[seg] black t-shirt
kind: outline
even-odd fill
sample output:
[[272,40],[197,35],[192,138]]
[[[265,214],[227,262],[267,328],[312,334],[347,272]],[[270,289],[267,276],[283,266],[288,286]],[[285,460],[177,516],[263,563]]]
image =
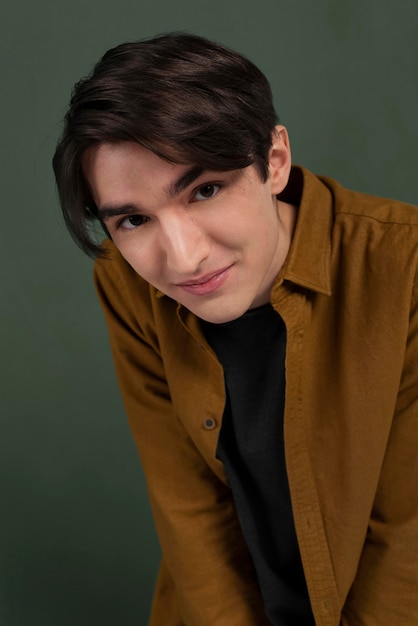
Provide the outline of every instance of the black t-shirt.
[[285,370],[286,328],[281,318],[269,304],[249,311],[236,320],[219,325],[201,321],[203,331],[225,370],[226,403],[216,456],[223,462],[244,536],[255,567],[268,618],[273,626],[309,626],[315,624],[312,613],[295,532],[285,461],[283,427],[285,392]]

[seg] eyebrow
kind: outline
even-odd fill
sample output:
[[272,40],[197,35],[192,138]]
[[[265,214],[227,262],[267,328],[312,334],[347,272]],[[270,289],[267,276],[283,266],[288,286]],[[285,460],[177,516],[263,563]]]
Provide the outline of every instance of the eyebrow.
[[[177,179],[172,182],[164,189],[164,193],[168,198],[172,198],[179,194],[201,176],[206,170],[200,166],[191,166]],[[97,217],[102,221],[120,215],[129,215],[141,213],[145,210],[141,205],[129,203],[125,205],[104,205],[97,208]]]
[[109,218],[121,215],[129,215],[141,213],[144,209],[138,205],[134,204],[127,204],[125,205],[105,205],[97,208],[97,216],[99,220],[104,221]]
[[172,198],[180,193],[190,185],[198,178],[204,173],[205,169],[200,166],[192,166],[184,172],[178,179],[173,182],[169,184],[165,190],[165,193],[168,198]]

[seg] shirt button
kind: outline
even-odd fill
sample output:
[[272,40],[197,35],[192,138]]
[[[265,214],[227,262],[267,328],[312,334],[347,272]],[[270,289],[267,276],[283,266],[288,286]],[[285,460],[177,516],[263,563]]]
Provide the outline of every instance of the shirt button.
[[216,426],[216,421],[212,418],[206,418],[203,423],[204,428],[207,430],[211,430],[215,428]]

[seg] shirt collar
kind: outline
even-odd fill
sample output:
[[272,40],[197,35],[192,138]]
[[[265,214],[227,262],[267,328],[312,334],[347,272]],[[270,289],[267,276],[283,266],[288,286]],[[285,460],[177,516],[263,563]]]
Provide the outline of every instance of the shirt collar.
[[288,184],[284,190],[279,196],[279,200],[291,203],[299,207],[297,221],[290,248],[285,262],[273,286],[272,293],[285,279],[301,286],[327,295],[331,294],[330,262],[331,258],[331,233],[333,222],[333,197],[330,189],[317,177],[301,166],[292,166],[291,173]]

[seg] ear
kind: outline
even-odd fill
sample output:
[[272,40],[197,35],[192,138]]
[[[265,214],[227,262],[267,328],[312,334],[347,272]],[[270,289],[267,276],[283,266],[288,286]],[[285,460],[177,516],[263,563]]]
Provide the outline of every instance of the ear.
[[272,195],[277,195],[282,192],[288,182],[291,166],[291,156],[289,138],[286,128],[281,125],[277,125],[273,131],[272,136],[272,144],[269,157],[269,181]]

